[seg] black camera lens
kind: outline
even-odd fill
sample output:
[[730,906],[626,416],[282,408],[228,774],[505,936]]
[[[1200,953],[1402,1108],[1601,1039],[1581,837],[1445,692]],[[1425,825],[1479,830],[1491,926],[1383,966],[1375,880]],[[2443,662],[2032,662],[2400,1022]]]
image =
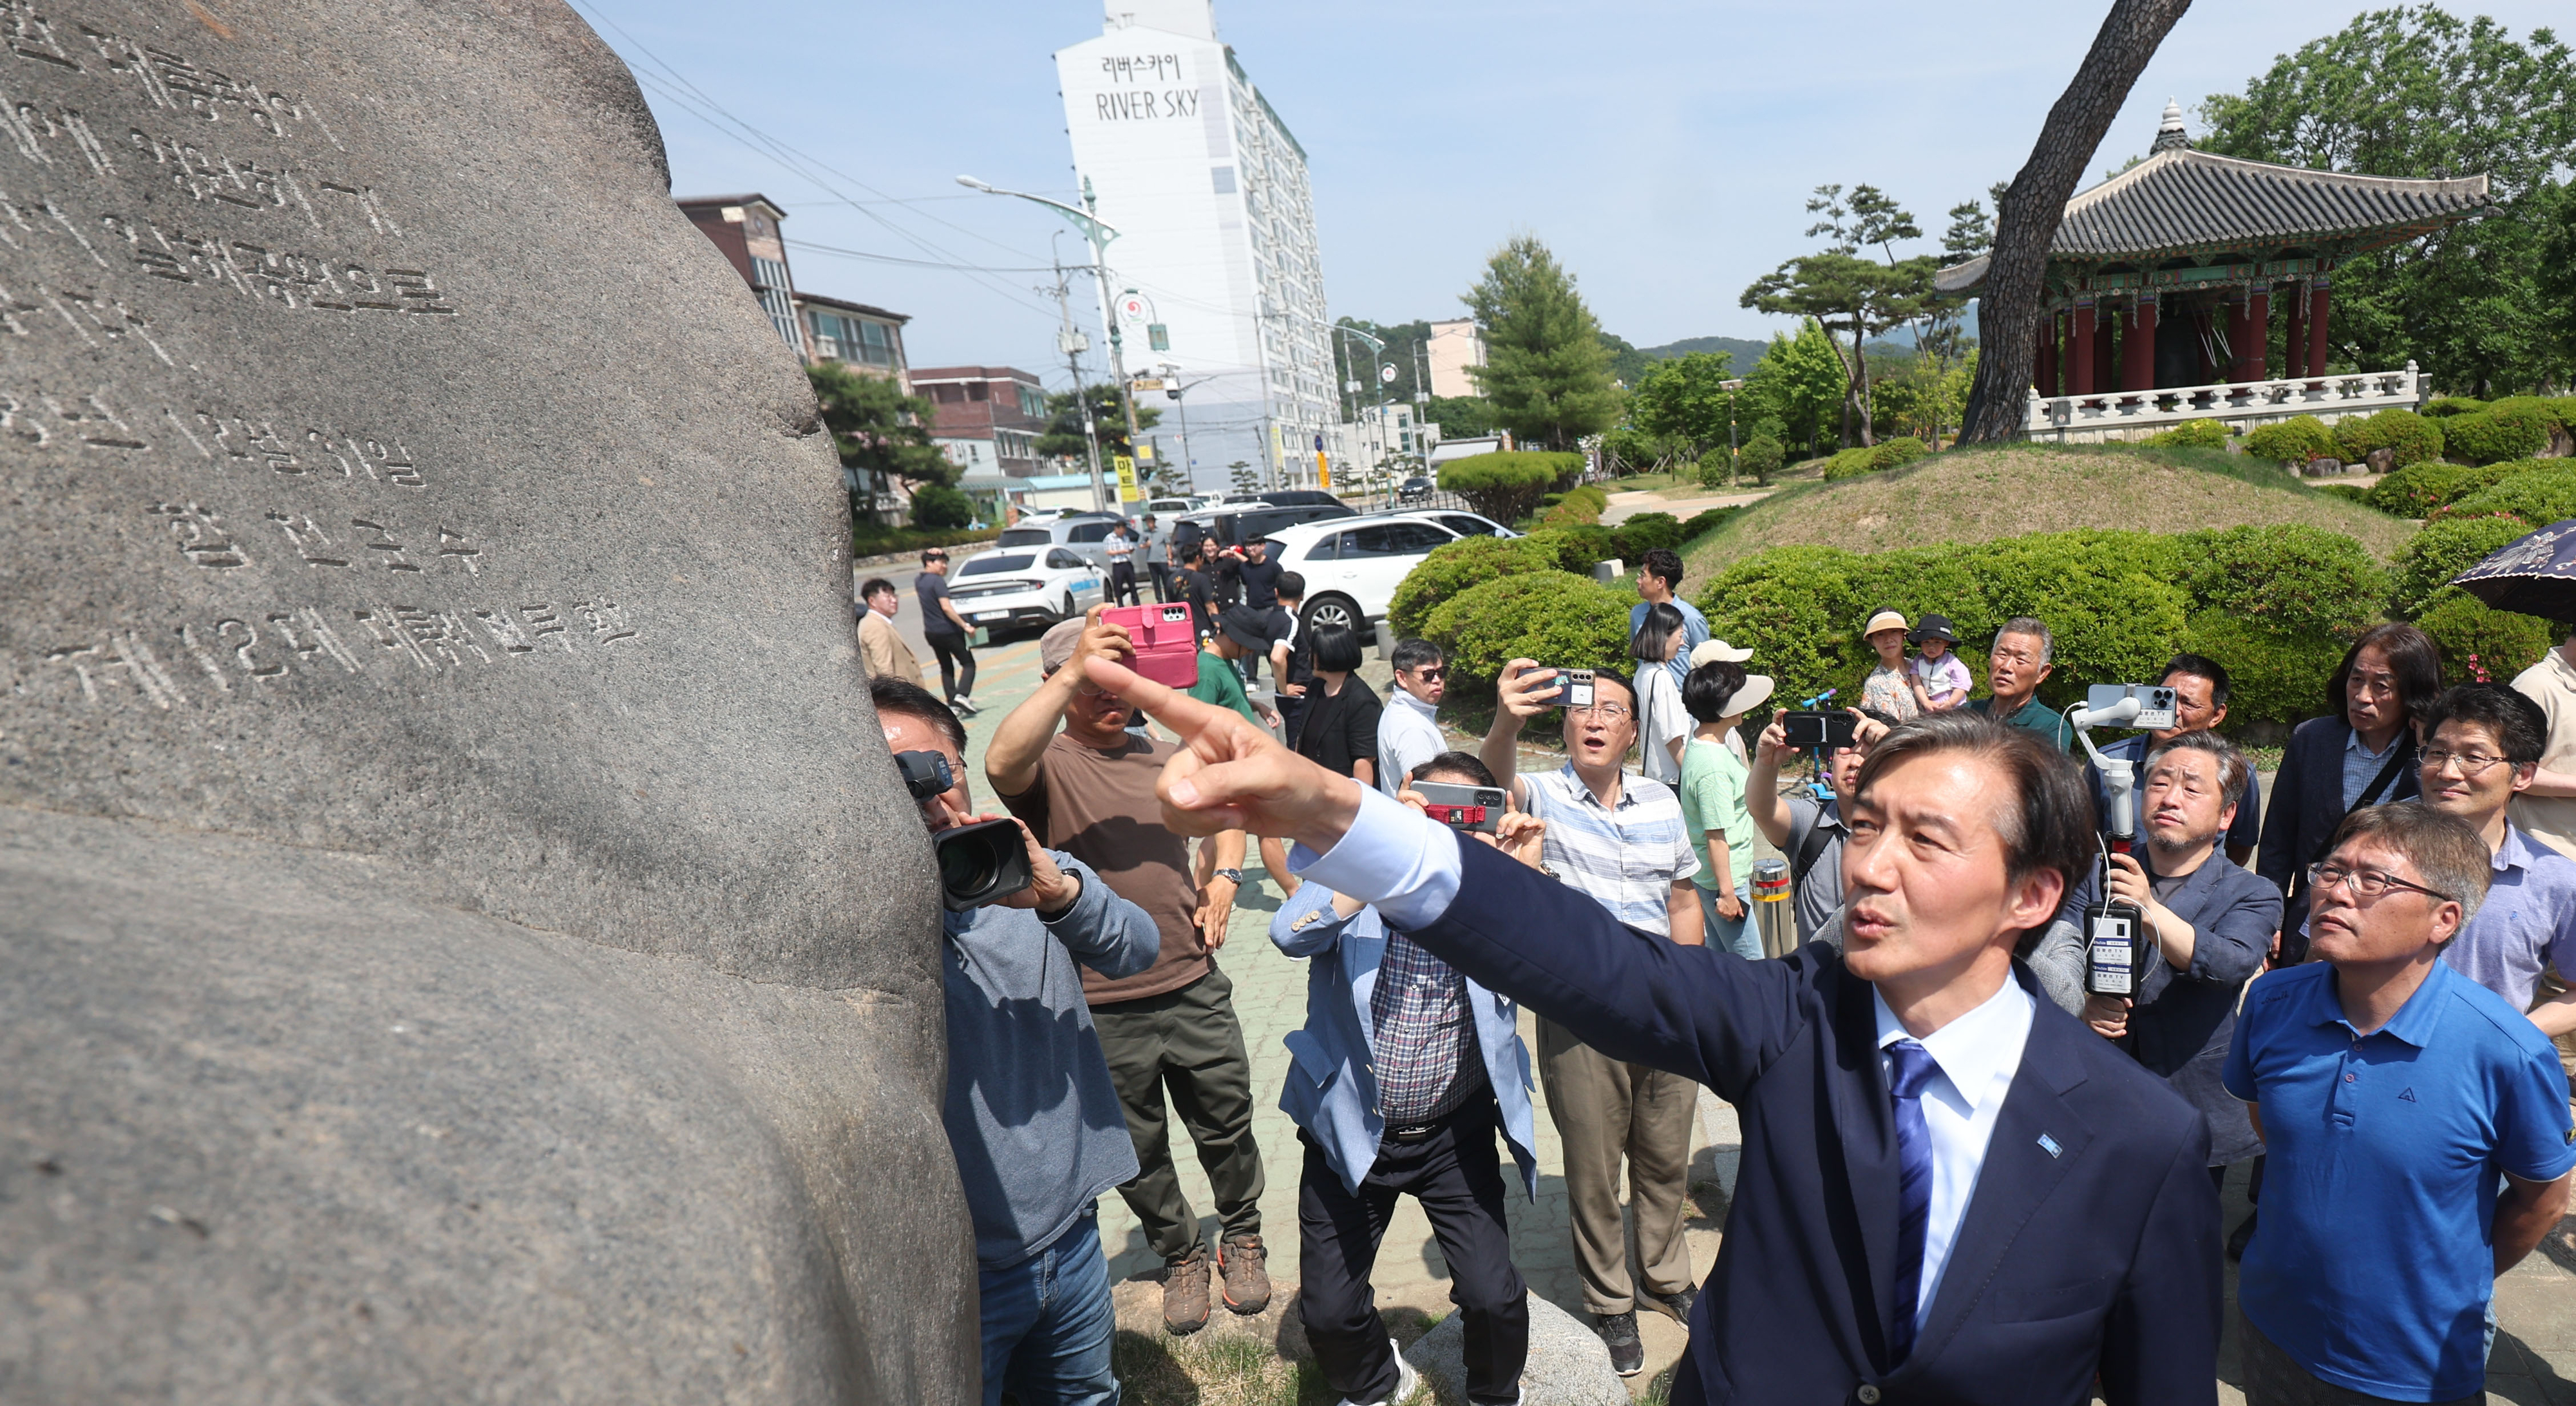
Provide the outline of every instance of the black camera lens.
[[986,905],[1032,885],[1033,875],[1021,832],[1013,820],[1002,819],[944,829],[932,838],[945,906],[954,912]]

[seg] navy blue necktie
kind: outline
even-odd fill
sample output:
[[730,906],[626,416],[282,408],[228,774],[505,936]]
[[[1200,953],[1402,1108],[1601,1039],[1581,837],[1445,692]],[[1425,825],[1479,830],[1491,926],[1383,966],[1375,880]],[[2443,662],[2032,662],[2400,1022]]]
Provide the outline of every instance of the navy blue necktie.
[[1895,1321],[1893,1327],[1891,1366],[1906,1361],[1914,1344],[1933,1178],[1931,1141],[1921,1103],[1921,1094],[1940,1068],[1921,1044],[1909,1037],[1887,1046],[1900,1172],[1900,1215],[1895,1284]]

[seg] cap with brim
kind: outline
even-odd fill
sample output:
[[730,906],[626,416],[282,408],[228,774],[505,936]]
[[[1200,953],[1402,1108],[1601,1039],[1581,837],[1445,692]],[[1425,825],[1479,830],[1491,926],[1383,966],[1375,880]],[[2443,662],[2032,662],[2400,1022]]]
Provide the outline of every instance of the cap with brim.
[[1218,620],[1219,628],[1242,647],[1258,652],[1268,649],[1271,641],[1262,613],[1246,605],[1235,605],[1222,612]]
[[1747,675],[1745,684],[1730,697],[1725,705],[1727,716],[1749,713],[1769,701],[1775,689],[1775,681],[1770,675]]
[[1693,648],[1688,655],[1688,663],[1694,668],[1713,662],[1741,663],[1752,658],[1753,650],[1734,648],[1724,639],[1710,639]]
[[1926,615],[1919,626],[1909,633],[1909,640],[1919,643],[1932,638],[1955,644],[1957,638],[1952,623],[1947,617],[1939,615]]
[[1905,617],[1899,612],[1891,610],[1882,610],[1870,617],[1862,632],[1864,639],[1886,630],[1908,631],[1911,627]]
[[1061,668],[1074,654],[1086,624],[1086,619],[1078,617],[1063,621],[1052,627],[1042,637],[1040,643],[1040,658],[1042,673],[1050,674]]

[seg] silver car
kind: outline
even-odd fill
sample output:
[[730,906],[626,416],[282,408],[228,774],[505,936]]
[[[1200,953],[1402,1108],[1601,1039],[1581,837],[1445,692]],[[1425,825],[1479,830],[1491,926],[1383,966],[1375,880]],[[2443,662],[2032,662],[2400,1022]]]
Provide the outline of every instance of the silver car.
[[[1064,546],[1096,569],[1106,570],[1107,560],[1102,544],[1122,519],[1115,514],[1083,512],[1036,523],[1023,523],[1004,530],[996,541],[997,549]],[[1131,526],[1131,534],[1141,538],[1141,529]]]

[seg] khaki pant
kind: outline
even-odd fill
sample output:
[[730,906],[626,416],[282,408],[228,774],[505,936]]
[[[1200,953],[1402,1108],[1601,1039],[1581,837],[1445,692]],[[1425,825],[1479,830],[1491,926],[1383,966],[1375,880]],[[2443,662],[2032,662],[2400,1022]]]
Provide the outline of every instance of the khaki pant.
[[[1683,1228],[1685,1190],[1697,1086],[1687,1078],[1641,1065],[1617,1063],[1583,1044],[1554,1021],[1538,1021],[1539,1064],[1549,1111],[1560,1138],[1577,1267],[1588,1312],[1613,1315],[1634,1309],[1640,1278],[1647,1294],[1668,1295],[1695,1285]],[[1622,1157],[1627,1163],[1630,1208],[1634,1211],[1640,1267],[1632,1280],[1619,1196]]]

